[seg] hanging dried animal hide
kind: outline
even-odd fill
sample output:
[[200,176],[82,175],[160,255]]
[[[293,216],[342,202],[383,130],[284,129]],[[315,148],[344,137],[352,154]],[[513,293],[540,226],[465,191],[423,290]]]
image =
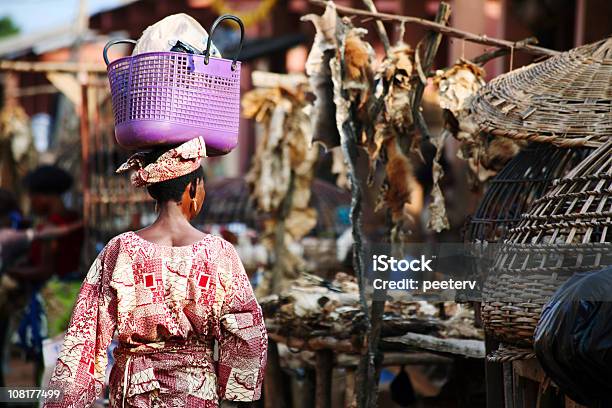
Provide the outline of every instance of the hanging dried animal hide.
[[289,226],[289,218],[294,217],[299,218],[302,227],[287,229],[290,233],[292,240],[299,240],[311,230],[316,223],[316,211],[308,207],[310,199],[314,167],[318,154],[318,149],[312,146],[310,142],[312,133],[309,119],[303,109],[306,103],[305,96],[301,91],[294,92],[280,88],[258,89],[246,94],[243,98],[243,112],[246,117],[256,119],[263,127],[263,135],[258,145],[252,168],[246,176],[252,191],[251,197],[261,211],[272,214],[272,227],[287,195],[291,192],[290,205],[286,222]]
[[311,115],[313,134],[313,140],[320,142],[328,149],[340,145],[340,137],[335,121],[336,108],[333,102],[333,85],[331,77],[330,61],[336,54],[337,43],[335,35],[338,17],[334,6],[328,6],[322,16],[311,14],[302,17],[301,21],[309,21],[313,23],[316,31],[313,45],[306,61],[305,69],[309,79],[310,88],[315,97]]
[[382,113],[384,120],[395,128],[399,134],[405,135],[410,131],[413,123],[411,100],[412,88],[411,78],[414,70],[414,51],[406,44],[402,42],[392,47],[377,71],[377,83],[376,96],[379,97],[382,92],[384,105]]
[[380,105],[380,110],[377,114],[373,134],[364,133],[364,143],[370,159],[370,173],[369,182],[373,183],[373,176],[379,163],[385,164],[385,178],[382,183],[379,198],[375,209],[389,208],[394,226],[392,233],[403,235],[411,218],[409,215],[408,206],[411,200],[411,185],[414,181],[413,169],[408,159],[399,147],[399,138],[409,138],[411,149],[415,147],[411,102],[413,87],[411,80],[414,69],[414,51],[406,44],[401,42],[392,47],[377,71],[375,79],[376,87],[374,98]]
[[414,181],[413,170],[408,158],[403,154],[394,137],[388,141],[385,145],[386,162],[385,167],[385,179],[381,187],[381,193],[375,208],[375,212],[385,207],[390,209],[392,222],[401,229],[406,221],[410,220],[410,216],[407,207],[411,200],[411,188],[410,183]]
[[0,113],[0,186],[8,189],[12,191],[19,191],[20,184],[19,182],[36,162],[37,158],[37,153],[34,147],[33,138],[30,128],[30,121],[25,111],[20,106],[7,104]]
[[446,211],[445,200],[440,185],[440,181],[444,175],[444,172],[440,160],[444,150],[444,143],[449,132],[447,130],[443,130],[440,134],[432,137],[431,142],[436,149],[436,152],[432,163],[433,185],[431,193],[431,201],[429,205],[429,219],[426,227],[438,233],[450,227]]
[[480,132],[471,118],[469,108],[469,101],[485,83],[484,79],[485,73],[481,67],[465,60],[461,60],[452,67],[444,71],[438,71],[434,81],[438,88],[440,105],[445,111],[446,127],[456,139],[462,142],[458,157],[467,161],[472,172],[470,179],[471,184],[475,186],[485,182],[496,174],[521,148],[522,144],[503,138],[493,138]]
[[348,168],[341,148],[339,146],[331,149],[332,157],[332,163],[331,172],[336,175],[336,183],[338,187],[346,189],[350,189],[350,181],[348,175]]

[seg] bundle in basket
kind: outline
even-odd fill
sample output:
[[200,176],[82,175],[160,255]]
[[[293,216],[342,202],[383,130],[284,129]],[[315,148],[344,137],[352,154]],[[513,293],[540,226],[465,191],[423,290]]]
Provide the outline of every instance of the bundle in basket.
[[552,57],[542,62],[529,65],[499,76],[480,89],[472,101],[471,106],[474,112],[473,119],[482,131],[515,139],[549,143],[564,147],[577,146],[586,146],[597,147],[604,143],[612,132],[612,37],[601,41],[576,48]]
[[532,349],[534,331],[543,306],[554,292],[574,273],[599,270],[612,264],[612,141],[608,141],[592,153],[564,177],[556,181],[548,192],[534,203],[515,228],[511,229],[497,256],[495,264],[485,282],[483,293],[482,318],[487,331],[503,343]]
[[[157,145],[179,144],[200,136],[204,138],[209,156],[226,154],[236,146],[238,139],[240,103],[240,63],[237,59],[244,38],[244,26],[238,17],[225,15],[218,18],[212,25],[204,54],[180,52],[148,52],[122,58],[109,63],[107,52],[112,45],[123,42],[135,43],[135,40],[114,40],[105,45],[104,54],[110,84],[115,123],[115,135],[119,144],[126,148],[145,148]],[[238,23],[241,33],[239,50],[233,60],[211,56],[212,37],[219,23],[228,19]]]

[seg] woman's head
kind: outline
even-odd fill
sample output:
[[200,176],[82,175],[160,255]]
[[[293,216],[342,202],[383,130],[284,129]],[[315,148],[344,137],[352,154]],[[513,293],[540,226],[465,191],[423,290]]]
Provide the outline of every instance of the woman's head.
[[[147,189],[152,198],[156,200],[158,204],[169,203],[175,203],[180,206],[182,211],[186,218],[191,219],[195,217],[201,210],[205,196],[204,181],[204,175],[202,167],[198,167],[195,171],[179,177],[148,185]],[[155,149],[146,154],[145,161],[145,166],[154,162],[169,149]]]
[[25,178],[24,182],[28,190],[33,213],[37,215],[46,216],[59,207],[63,206],[61,196],[71,188],[73,183],[73,179],[71,175],[59,167],[54,165],[43,165],[30,172]]

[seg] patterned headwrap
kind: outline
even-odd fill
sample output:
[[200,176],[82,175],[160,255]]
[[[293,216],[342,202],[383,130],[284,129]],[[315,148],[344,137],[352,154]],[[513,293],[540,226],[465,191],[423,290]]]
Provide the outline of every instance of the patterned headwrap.
[[145,153],[141,152],[134,154],[115,171],[118,173],[123,173],[131,170],[135,171],[131,178],[132,184],[137,187],[145,186],[175,178],[188,174],[196,170],[201,164],[202,158],[206,157],[206,149],[204,141],[202,137],[198,137],[184,143],[179,146],[164,153],[154,162],[145,166]]

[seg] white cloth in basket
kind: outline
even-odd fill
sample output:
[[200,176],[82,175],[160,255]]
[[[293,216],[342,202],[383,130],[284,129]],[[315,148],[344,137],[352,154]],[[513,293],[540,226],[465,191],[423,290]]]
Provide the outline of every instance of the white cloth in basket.
[[[208,32],[192,17],[183,13],[179,13],[167,17],[148,27],[137,42],[132,54],[133,55],[150,52],[155,52],[170,51],[178,40],[202,52],[206,49],[206,43],[208,39]],[[211,56],[217,57],[221,57],[220,53],[213,43],[211,46]]]

